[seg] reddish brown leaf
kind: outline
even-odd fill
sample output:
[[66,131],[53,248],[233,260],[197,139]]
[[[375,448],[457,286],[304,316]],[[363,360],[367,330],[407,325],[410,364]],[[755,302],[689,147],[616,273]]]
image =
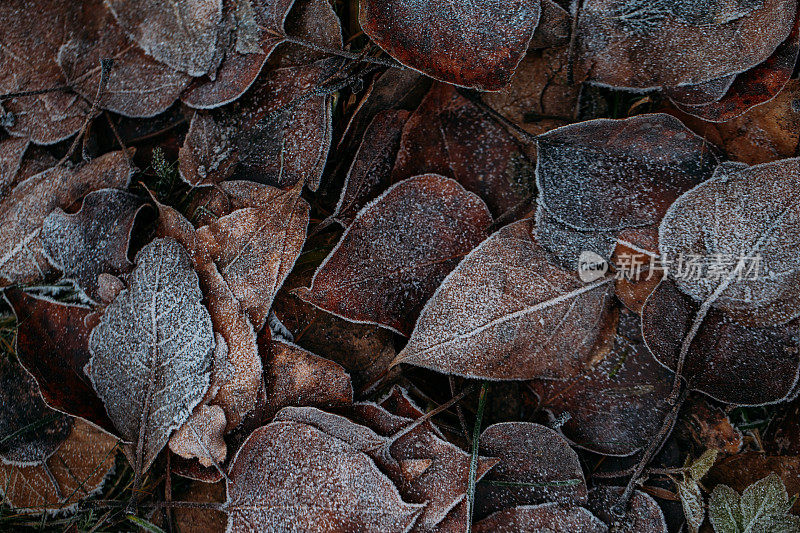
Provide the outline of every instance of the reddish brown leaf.
[[553,503],[548,503],[532,506],[519,506],[499,511],[475,524],[474,533],[535,533],[545,531],[555,533],[607,533],[608,529],[605,524],[585,509],[581,507],[565,508]]
[[[703,449],[713,449],[725,454],[734,454],[740,452],[744,444],[744,437],[740,430],[734,426],[725,412],[721,409],[711,404],[704,396],[691,396],[684,405],[684,413],[679,420],[676,426],[676,433],[684,429],[684,433],[688,433],[694,441],[701,445]],[[764,442],[769,441],[765,437]]]
[[16,351],[18,359],[34,377],[46,402],[56,409],[84,419],[110,432],[114,432],[114,427],[83,369],[89,359],[88,339],[94,319],[89,308],[63,304],[46,299],[32,296],[17,289],[5,291],[5,296],[15,312],[18,324]]
[[532,236],[533,224],[529,219],[509,225],[494,234],[469,254],[445,280],[424,308],[408,343],[396,360],[446,373],[488,379],[568,378],[581,373],[594,359],[593,347],[598,338],[610,302],[611,278],[606,278],[584,285],[575,272],[564,270],[551,262],[546,252]]
[[310,289],[298,293],[304,300],[351,321],[378,324],[408,336],[422,306],[460,259],[483,239],[491,222],[491,217],[484,203],[476,196],[465,191],[456,181],[430,174],[409,179],[395,185],[359,213],[338,244],[314,275]]
[[477,515],[484,516],[511,507],[522,505],[532,505],[550,502],[568,506],[585,504],[587,495],[587,489],[579,459],[566,440],[559,433],[542,425],[524,422],[509,422],[491,425],[480,435],[480,452],[500,460],[477,487],[475,497]]
[[667,533],[667,525],[662,511],[654,499],[648,495],[637,490],[633,493],[624,517],[617,517],[611,509],[617,504],[624,489],[620,487],[599,486],[589,491],[589,502],[588,507],[591,512],[610,527],[611,531],[622,533]]
[[179,172],[182,179],[193,186],[210,185],[221,182],[230,177],[234,169],[237,158],[235,152],[235,147],[230,138],[235,132],[235,127],[217,122],[209,113],[197,112],[192,117],[189,129],[179,153]]
[[482,90],[497,90],[506,85],[526,50],[539,20],[540,4],[539,0],[517,0],[502,2],[495,0],[482,0],[471,3],[449,3],[440,0],[421,4],[416,0],[394,0],[390,1],[366,0],[360,3],[359,22],[365,33],[383,49],[403,64],[441,81]]
[[572,16],[554,0],[541,0],[540,4],[541,8],[539,21],[534,31],[533,36],[529,44],[529,51],[560,46],[568,43],[570,37],[572,22]]
[[[175,524],[179,531],[190,531],[194,533],[217,533],[226,529],[227,517],[223,512],[210,509],[194,508],[174,508]],[[192,482],[186,492],[177,496],[184,501],[198,502],[223,503],[226,497],[224,483],[214,483]]]
[[[741,325],[719,310],[713,308],[708,311],[688,351],[683,372],[691,388],[727,403],[753,405],[778,402],[793,392],[800,377],[800,334],[798,330],[800,319],[778,326],[754,327]],[[646,302],[642,315],[642,327],[647,346],[661,364],[674,369],[685,338],[693,324],[700,305],[690,297],[680,292],[671,280],[664,280]]]
[[23,157],[31,141],[26,138],[12,138],[3,139],[0,143],[0,197],[2,197],[10,187],[14,185],[19,171],[21,167]]
[[44,220],[41,235],[44,251],[52,264],[62,272],[64,277],[75,281],[82,290],[92,299],[99,300],[98,289],[98,275],[108,273],[118,276],[129,271],[132,265],[128,259],[128,250],[135,219],[144,205],[139,197],[118,189],[104,189],[87,194],[79,210],[76,214],[67,214],[58,207]]
[[400,532],[409,530],[424,506],[404,503],[397,490],[367,455],[345,442],[307,425],[294,422],[275,422],[254,432],[238,452],[230,470],[227,491],[228,532],[250,531],[253,524],[268,524],[277,529],[289,531],[324,530],[346,530]]
[[669,0],[652,1],[588,0],[581,6],[577,28],[577,53],[576,74],[578,78],[616,87],[647,88],[663,86],[674,87],[686,84],[696,84],[742,72],[766,60],[789,34],[797,12],[797,1],[772,0],[741,4],[718,1],[676,3]]
[[630,455],[650,443],[656,436],[669,409],[666,399],[669,395],[674,374],[661,366],[648,351],[641,338],[639,318],[629,313],[622,312],[613,348],[599,364],[582,375],[567,381],[538,380],[531,383],[531,388],[540,398],[541,406],[556,418],[569,414],[571,418],[561,427],[564,435],[579,446],[605,455]]
[[19,183],[0,202],[0,217],[4,222],[0,230],[0,287],[15,283],[34,282],[51,269],[42,254],[41,230],[44,219],[56,207],[68,207],[90,191],[108,187],[126,188],[132,171],[123,152],[112,152],[73,169],[62,166],[53,168],[32,176]]
[[227,446],[223,438],[227,424],[224,410],[217,405],[210,405],[202,404],[194,409],[192,414],[180,428],[172,434],[168,442],[169,448],[172,452],[186,459],[198,458],[200,464],[204,467],[209,467],[223,463],[227,456]]
[[478,194],[487,204],[493,215],[497,217],[529,198],[532,191],[532,165],[518,142],[496,121],[464,97],[460,96],[455,88],[441,84],[436,84],[408,120],[404,128],[401,144],[392,177],[394,183],[413,176],[428,173],[436,173],[456,180],[469,191]]

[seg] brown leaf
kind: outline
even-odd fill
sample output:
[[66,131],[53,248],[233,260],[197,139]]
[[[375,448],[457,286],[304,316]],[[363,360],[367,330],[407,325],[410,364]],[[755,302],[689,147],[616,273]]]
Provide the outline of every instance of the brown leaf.
[[[690,433],[695,441],[703,448],[709,450],[716,450],[725,454],[736,454],[742,449],[744,442],[744,437],[739,429],[734,426],[729,418],[723,410],[714,406],[704,396],[692,396],[684,404],[684,413],[676,424],[676,432],[683,431]],[[764,437],[765,442],[770,439]]]
[[0,203],[0,218],[5,222],[0,229],[0,287],[16,283],[28,283],[41,278],[50,268],[42,253],[41,230],[44,219],[56,207],[66,208],[92,190],[110,187],[126,188],[132,171],[123,152],[112,152],[73,169],[61,166],[55,167],[30,177],[15,186]]
[[[226,529],[227,516],[223,512],[210,509],[178,508],[174,509],[175,521],[178,531],[190,531],[194,533],[217,533]],[[225,483],[212,483],[192,482],[185,494],[181,494],[180,498],[185,501],[222,503],[226,500]]]
[[128,451],[137,476],[146,471],[166,444],[172,431],[182,425],[202,399],[209,386],[213,350],[215,345],[209,313],[200,303],[203,296],[186,250],[175,239],[156,239],[140,250],[136,258],[136,265],[128,280],[128,285],[106,309],[99,324],[92,330],[89,341],[91,356],[85,370],[121,437],[130,444]]
[[229,515],[228,532],[249,531],[253,524],[269,524],[275,528],[288,531],[300,531],[313,529],[405,532],[413,525],[423,506],[403,502],[397,490],[367,455],[347,443],[307,425],[293,422],[274,422],[254,432],[239,451],[232,465],[227,486],[228,498],[226,509]]
[[515,507],[499,511],[475,524],[474,533],[503,533],[507,532],[534,533],[545,531],[555,533],[608,533],[608,527],[585,508],[580,507],[564,508],[555,503],[546,503],[538,505]]
[[705,102],[699,105],[693,105],[671,95],[678,108],[690,114],[711,122],[726,122],[740,116],[753,107],[772,100],[786,85],[792,76],[800,50],[800,16],[797,16],[791,34],[775,51],[768,59],[761,64],[737,76],[726,85],[730,86],[723,97],[711,102]]
[[301,251],[305,241],[310,209],[307,203],[299,195],[299,187],[287,192],[270,186],[261,186],[260,206],[238,209],[197,230],[198,243],[216,265],[222,277],[251,320],[257,330],[265,324],[274,296],[287,277]]
[[360,3],[359,22],[365,33],[389,54],[403,64],[441,81],[482,90],[497,90],[506,85],[526,50],[539,20],[540,4],[539,0],[514,0],[510,2],[491,0],[457,4],[440,1],[421,4],[414,0],[395,0],[389,1],[367,0]]
[[588,0],[581,7],[577,25],[576,78],[616,87],[648,88],[700,83],[745,71],[766,60],[789,34],[797,11],[797,1],[769,0],[755,3],[707,2],[692,1],[676,3],[670,0],[647,1],[629,0]]
[[800,259],[796,252],[800,242],[800,159],[788,159],[747,168],[720,167],[713,177],[685,194],[672,205],[661,223],[659,234],[660,256],[670,258],[677,263],[678,258],[685,258],[685,266],[673,265],[669,273],[679,289],[696,300],[724,311],[743,324],[763,326],[784,324],[800,316],[800,292],[796,286],[800,277]]
[[19,171],[21,167],[23,157],[30,143],[29,138],[15,138],[11,137],[0,141],[0,197],[4,196],[7,190],[14,185]]
[[408,335],[423,305],[445,277],[467,253],[483,239],[491,222],[491,216],[481,199],[465,190],[456,181],[430,174],[415,177],[397,184],[360,211],[339,242],[314,275],[310,289],[298,293],[300,297],[321,308],[355,322],[374,323]]
[[588,508],[592,513],[609,526],[612,531],[620,533],[667,533],[667,525],[662,511],[654,499],[643,492],[634,491],[624,517],[619,518],[610,510],[618,501],[624,490],[623,487],[598,486],[590,491]]
[[392,178],[394,183],[413,176],[428,173],[436,173],[456,180],[469,191],[479,195],[487,204],[495,218],[528,199],[533,190],[532,165],[518,142],[499,123],[457,92],[456,88],[436,83],[417,109],[406,122]]
[[42,399],[38,386],[33,378],[22,366],[2,356],[0,363],[0,463],[21,466],[34,466],[43,463],[53,454],[69,435],[72,427],[72,419],[50,408]]
[[103,404],[92,388],[90,380],[83,370],[90,357],[88,342],[94,318],[90,309],[80,306],[63,304],[47,299],[32,296],[18,289],[9,289],[3,293],[13,309],[17,320],[17,334],[16,353],[20,362],[34,377],[45,401],[54,408],[74,416],[83,418],[109,432],[114,432],[114,426],[108,417]]
[[364,206],[391,186],[391,176],[400,143],[403,128],[410,115],[408,111],[389,109],[376,114],[365,131],[361,142],[346,177],[339,200],[332,216],[345,226],[349,225]]
[[41,233],[44,251],[52,264],[62,272],[64,277],[75,281],[82,290],[93,300],[98,300],[98,275],[108,273],[118,276],[128,272],[132,266],[128,258],[128,250],[135,219],[144,205],[139,197],[118,189],[102,189],[88,194],[83,200],[80,210],[74,214],[67,214],[58,207],[44,220]]
[[577,455],[559,433],[542,425],[525,422],[508,422],[491,425],[480,436],[480,452],[500,460],[477,487],[475,497],[477,515],[484,516],[511,507],[551,502],[563,505],[580,505],[586,503],[587,491],[582,469]]
[[69,86],[89,102],[94,102],[98,95],[98,88],[101,78],[101,60],[113,57],[113,63],[107,75],[106,81],[97,103],[100,107],[128,117],[151,117],[164,111],[174,103],[191,80],[189,76],[157,61],[130,41],[111,13],[100,0],[83,0],[82,16],[75,35],[60,48],[57,59]]
[[541,0],[540,4],[541,8],[539,22],[535,29],[531,40],[528,47],[529,51],[554,47],[563,45],[568,43],[570,37],[572,22],[572,18],[568,11],[563,8],[554,0]]
[[[574,265],[581,251],[590,250],[608,259],[615,237],[622,230],[657,224],[676,198],[710,176],[719,161],[708,144],[673,117],[663,114],[637,116],[621,120],[599,119],[566,126],[537,137],[538,153],[536,171],[540,208],[558,225],[565,226],[561,232],[542,224],[537,234],[542,244],[555,253],[565,265]],[[601,246],[594,247],[589,239],[600,239]]]
[[[25,0],[11,0],[0,5],[0,19],[3,23],[0,28],[0,42],[4,43],[0,56],[0,69],[4,74],[0,80],[0,94],[4,94],[51,89],[65,85],[65,78],[56,60],[61,46],[67,42],[78,25],[79,11],[57,0],[45,0],[33,6]],[[4,111],[13,117],[13,125],[5,127],[13,136],[30,138],[32,142],[39,144],[52,144],[68,138],[80,129],[90,106],[78,95],[70,91],[57,90],[40,94],[4,99],[2,103]]]
[[192,76],[200,76],[207,73],[213,66],[217,43],[217,28],[222,16],[222,0],[190,0],[177,3],[166,3],[155,0],[107,0],[106,4],[120,25],[145,53],[174,69],[184,72]]
[[488,379],[568,378],[580,373],[592,362],[594,345],[610,302],[611,278],[604,278],[591,284],[584,284],[574,272],[564,270],[550,262],[545,251],[532,236],[533,226],[529,219],[507,226],[496,233],[471,252],[445,280],[424,308],[408,343],[396,360],[446,373]]
[[198,458],[201,465],[207,467],[225,462],[227,454],[227,446],[223,438],[226,427],[226,419],[224,410],[216,405],[201,404],[195,408],[192,414],[184,423],[169,439],[169,449],[180,456],[187,459]]
[[233,172],[237,158],[235,154],[236,149],[230,137],[235,134],[235,127],[217,122],[209,113],[196,112],[192,117],[189,129],[179,153],[179,171],[181,179],[194,186],[211,185],[226,180]]
[[599,364],[578,377],[565,381],[539,380],[531,382],[531,388],[540,398],[540,405],[556,418],[569,414],[570,418],[562,427],[563,434],[577,445],[595,452],[610,455],[629,455],[644,447],[655,438],[669,409],[666,399],[669,395],[674,374],[661,366],[648,351],[641,338],[639,318],[634,315],[622,312],[613,348]]
[[[793,393],[800,373],[800,335],[798,331],[800,318],[779,326],[757,327],[742,325],[718,309],[711,308],[707,313],[687,353],[683,373],[687,379],[690,387],[723,402],[744,405],[756,405],[778,402]],[[671,280],[664,280],[646,302],[642,315],[642,327],[647,346],[660,363],[671,369],[675,368],[684,339],[691,329],[700,305],[690,297],[680,292]]]
[[20,467],[0,464],[0,493],[9,504],[16,508],[38,512],[47,511],[55,512],[75,509],[77,502],[97,492],[101,487],[114,466],[114,460],[117,443],[116,439],[80,419],[76,419],[68,438],[47,462],[47,467],[41,466]]

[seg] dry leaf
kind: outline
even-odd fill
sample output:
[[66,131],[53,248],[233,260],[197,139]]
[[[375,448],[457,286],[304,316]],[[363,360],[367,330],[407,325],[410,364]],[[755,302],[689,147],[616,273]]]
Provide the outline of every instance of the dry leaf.
[[14,185],[19,171],[22,165],[23,157],[30,143],[29,138],[12,138],[3,139],[0,143],[0,197],[4,196],[7,190]]
[[540,532],[565,533],[608,533],[608,527],[583,507],[564,508],[552,502],[533,506],[519,506],[499,511],[476,523],[474,529],[475,533],[536,533]]
[[610,530],[619,533],[667,533],[667,526],[662,510],[653,498],[646,494],[637,490],[633,492],[624,517],[618,517],[610,510],[618,501],[623,492],[623,487],[597,486],[589,492],[589,502],[588,507],[591,512],[610,527]]
[[198,458],[201,465],[207,467],[225,462],[227,454],[227,446],[223,438],[227,425],[224,411],[220,406],[202,404],[197,406],[192,414],[186,421],[169,439],[169,449],[178,455],[187,459]]

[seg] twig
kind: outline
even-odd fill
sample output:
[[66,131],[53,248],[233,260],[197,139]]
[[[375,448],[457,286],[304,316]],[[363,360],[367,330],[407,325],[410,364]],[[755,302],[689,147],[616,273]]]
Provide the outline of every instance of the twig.
[[457,91],[460,95],[467,99],[504,126],[523,138],[526,142],[536,142],[537,136],[532,134],[525,130],[515,123],[507,118],[485,103],[477,92],[459,87]]
[[289,43],[304,47],[327,54],[341,57],[361,62],[370,63],[400,70],[407,70],[407,68],[394,60],[372,57],[357,53],[326,46],[311,42],[298,37],[287,36],[283,39]]
[[471,456],[467,490],[468,502],[467,525],[465,529],[467,532],[471,531],[472,525],[472,519],[474,511],[475,490],[477,471],[479,452],[479,440],[482,421],[486,400],[487,386],[485,381],[481,386],[475,424],[473,432]]

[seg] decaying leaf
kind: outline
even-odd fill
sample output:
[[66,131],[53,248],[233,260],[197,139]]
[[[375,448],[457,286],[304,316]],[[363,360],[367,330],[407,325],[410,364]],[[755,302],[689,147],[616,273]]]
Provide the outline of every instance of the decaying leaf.
[[667,526],[662,510],[653,498],[638,490],[634,492],[623,517],[619,517],[614,514],[612,509],[617,503],[623,492],[623,487],[597,486],[589,492],[589,499],[588,508],[592,513],[609,526],[611,530],[620,533],[667,533]]
[[674,374],[661,366],[648,351],[642,340],[638,316],[622,311],[613,347],[600,363],[578,377],[566,381],[536,380],[531,383],[531,388],[540,398],[541,406],[557,418],[569,415],[569,419],[561,428],[565,436],[578,446],[607,455],[630,455],[648,444],[656,436],[669,409],[667,402]]
[[592,360],[592,351],[609,304],[610,278],[605,278],[585,285],[574,272],[564,270],[550,262],[545,251],[534,239],[532,222],[528,219],[507,226],[490,237],[470,253],[444,281],[425,306],[407,345],[398,356],[397,361],[433,369],[440,372],[487,379],[567,378],[580,374]]
[[172,239],[157,239],[146,246],[137,254],[136,265],[128,281],[128,289],[122,291],[106,310],[89,338],[91,355],[86,372],[122,438],[133,446],[130,450],[136,472],[144,473],[167,442],[171,432],[187,421],[192,410],[203,397],[209,385],[214,342],[210,314],[201,304],[202,294],[188,254],[178,242]]
[[169,439],[169,447],[171,451],[186,459],[198,458],[201,465],[207,467],[224,462],[227,455],[227,446],[223,438],[226,427],[226,419],[224,410],[220,406],[200,404],[186,421]]
[[52,264],[62,272],[64,277],[73,280],[91,299],[98,300],[98,275],[107,273],[117,276],[128,272],[132,266],[128,258],[128,249],[135,218],[144,205],[140,197],[118,189],[104,189],[88,194],[84,199],[80,210],[74,214],[67,214],[58,207],[43,221],[41,236],[44,251]]
[[480,436],[480,451],[487,456],[498,458],[500,460],[476,488],[476,511],[481,517],[507,508],[525,505],[533,505],[551,502],[566,506],[585,505],[587,491],[582,469],[577,455],[562,436],[555,431],[542,425],[523,422],[508,422],[489,426]]
[[149,55],[176,70],[182,71],[193,76],[200,76],[207,73],[214,65],[217,42],[217,27],[222,17],[222,0],[192,0],[180,2],[163,2],[152,0],[125,1],[121,0],[107,0],[107,5],[119,23],[136,43]]
[[62,166],[55,167],[27,178],[12,189],[0,202],[0,218],[4,222],[0,230],[0,286],[35,281],[51,270],[42,252],[41,230],[43,221],[55,207],[68,207],[90,191],[108,187],[126,188],[132,171],[123,152],[112,152],[73,169]]
[[684,404],[684,414],[676,425],[676,432],[687,435],[691,440],[706,448],[708,453],[735,454],[742,450],[745,438],[739,429],[735,427],[726,413],[720,408],[710,404],[709,400],[702,396],[696,396],[688,399]]
[[796,252],[800,242],[800,159],[788,159],[741,169],[726,168],[682,196],[669,209],[660,226],[659,245],[661,255],[677,262],[682,257],[685,266],[670,269],[670,274],[679,289],[696,300],[724,311],[739,322],[756,326],[781,325],[800,316],[800,292],[797,287],[800,279],[800,258]]
[[588,0],[582,4],[577,24],[576,77],[609,86],[634,88],[675,87],[686,84],[697,84],[745,71],[766,60],[789,34],[797,12],[796,1],[768,0],[754,2],[643,0]]
[[566,508],[554,503],[547,503],[539,505],[519,506],[499,511],[476,523],[474,529],[475,533],[534,533],[538,532],[559,533],[607,533],[608,529],[605,524],[587,510],[581,507]]
[[17,363],[2,357],[0,361],[0,464],[8,464],[18,466],[34,466],[43,463],[53,454],[69,435],[72,428],[72,419],[52,409],[43,401],[35,380]]
[[192,117],[189,129],[179,153],[179,172],[182,179],[193,186],[210,185],[224,181],[232,174],[236,160],[234,153],[235,147],[229,140],[230,136],[234,135],[234,127],[218,123],[210,114],[202,112],[196,112]]
[[80,419],[76,419],[69,436],[45,465],[23,467],[0,464],[0,495],[14,508],[39,512],[56,512],[73,509],[79,501],[96,493],[101,487],[114,466],[115,453],[117,445],[116,439]]
[[0,196],[4,195],[9,188],[15,184],[15,181],[21,166],[23,157],[30,143],[29,139],[24,137],[18,138],[9,137],[0,141]]
[[366,454],[347,443],[310,426],[294,422],[274,422],[254,432],[238,452],[231,467],[227,489],[228,532],[251,531],[255,524],[266,524],[281,531],[344,530],[402,532],[410,529],[424,506],[405,503],[392,483]]
[[482,90],[498,90],[507,84],[526,50],[538,23],[541,8],[539,0],[517,0],[503,2],[496,0],[482,0],[466,3],[452,3],[441,0],[422,4],[415,0],[367,0],[360,3],[359,22],[365,33],[384,50],[403,64],[441,81]]
[[492,220],[486,205],[475,195],[468,192],[453,180],[429,173],[400,182],[360,211],[339,242],[314,275],[310,289],[298,293],[300,297],[323,309],[353,321],[378,324],[408,336],[423,305],[445,277],[471,249],[484,239]]
[[[217,533],[226,529],[227,517],[223,512],[211,509],[178,508],[174,510],[175,524],[179,531],[190,531],[196,533]],[[224,482],[210,483],[192,482],[185,493],[178,496],[185,501],[217,503],[223,503],[226,498]]]
[[400,147],[392,174],[393,183],[421,174],[434,173],[455,179],[467,190],[476,194],[484,200],[496,218],[529,199],[533,190],[532,163],[520,143],[494,119],[459,93],[454,87],[436,83],[404,125]]

